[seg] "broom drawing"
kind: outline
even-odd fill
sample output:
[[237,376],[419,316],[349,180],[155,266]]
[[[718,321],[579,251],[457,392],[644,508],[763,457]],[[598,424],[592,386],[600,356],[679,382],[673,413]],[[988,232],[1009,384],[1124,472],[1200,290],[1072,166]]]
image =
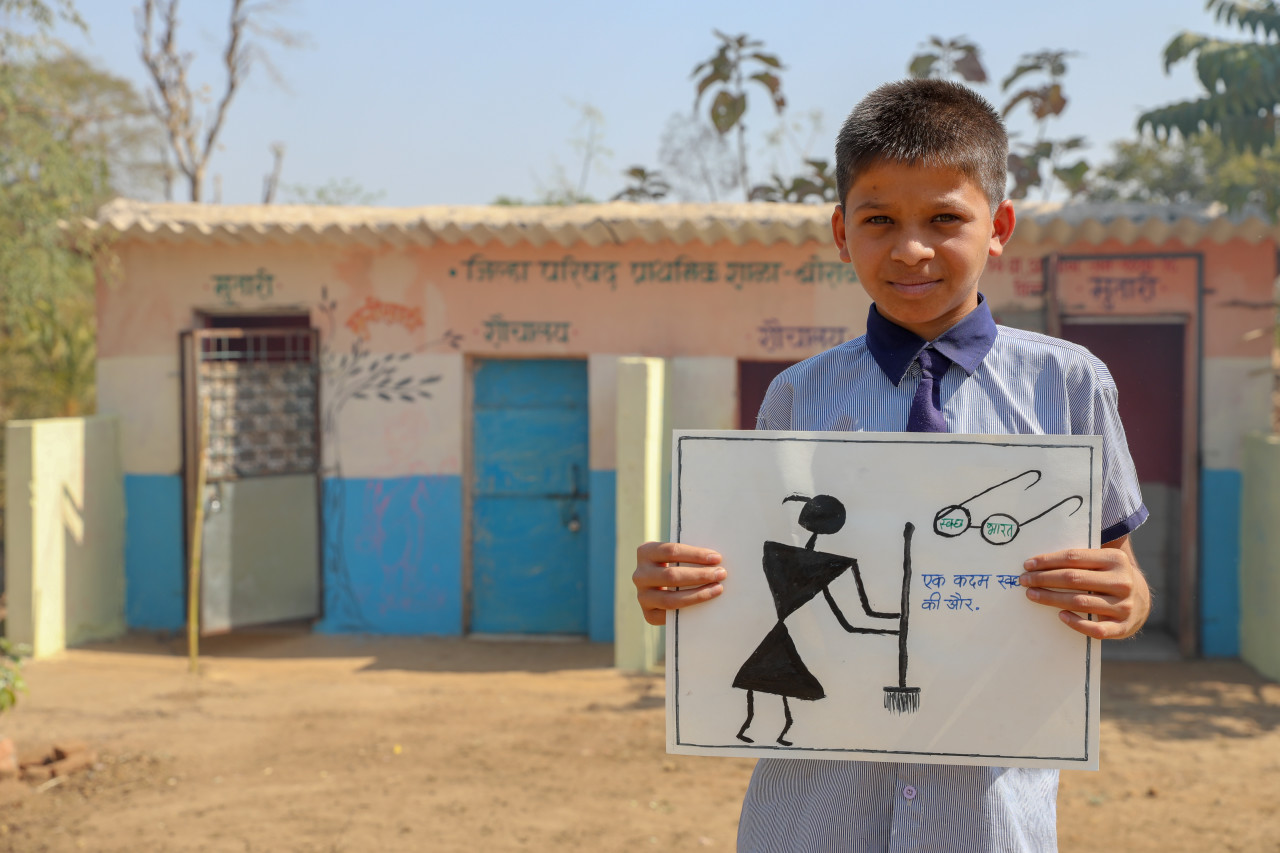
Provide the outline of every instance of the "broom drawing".
[[897,714],[917,712],[920,706],[920,687],[907,687],[908,655],[908,626],[911,574],[911,540],[915,529],[913,523],[907,522],[904,528],[904,554],[898,634],[898,685],[884,687],[884,708]]
[[[804,547],[771,541],[764,542],[762,563],[777,615],[777,623],[738,670],[732,686],[746,691],[746,717],[735,737],[740,741],[755,743],[747,733],[754,719],[755,692],[778,695],[782,701],[785,725],[775,741],[782,746],[794,745],[786,737],[793,723],[789,698],[814,702],[827,697],[823,685],[804,664],[786,626],[786,618],[821,593],[841,627],[849,633],[899,636],[899,686],[885,688],[885,708],[898,714],[919,710],[920,689],[906,686],[907,662],[906,638],[911,574],[910,545],[915,526],[908,521],[904,530],[904,557],[900,613],[880,612],[871,607],[857,559],[816,549],[818,536],[838,533],[847,519],[844,505],[832,495],[809,496],[794,494],[783,499],[783,504],[794,501],[804,504],[797,522],[812,534]],[[898,628],[873,628],[852,625],[845,617],[828,586],[847,570],[852,573],[864,615],[874,619],[898,620]]]

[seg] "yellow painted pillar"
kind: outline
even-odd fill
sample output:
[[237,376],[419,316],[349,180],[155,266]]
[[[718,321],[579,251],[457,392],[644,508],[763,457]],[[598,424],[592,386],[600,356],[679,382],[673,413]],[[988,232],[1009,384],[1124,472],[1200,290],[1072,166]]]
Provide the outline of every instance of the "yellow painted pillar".
[[1242,450],[1243,490],[1241,512],[1240,607],[1240,635],[1241,657],[1262,675],[1280,682],[1280,596],[1280,528],[1275,524],[1280,517],[1280,436],[1273,434],[1254,434],[1246,437]]
[[662,658],[664,638],[660,628],[646,624],[637,603],[631,577],[635,567],[635,549],[644,542],[666,538],[668,527],[669,429],[667,412],[668,372],[664,358],[620,358],[617,376],[617,477],[615,589],[615,667],[630,671],[649,671],[657,668]]
[[[38,599],[39,580],[36,572],[35,477],[35,439],[37,421],[10,421],[5,428],[6,513],[5,526],[5,576],[7,610],[5,624],[7,639],[14,643],[30,646],[36,653],[38,612],[43,602]],[[47,652],[42,641],[38,652]]]
[[124,632],[124,503],[117,422],[109,416],[8,422],[6,429],[6,576],[7,599],[6,636],[13,642],[29,645],[35,658],[48,657],[79,643],[118,636]]

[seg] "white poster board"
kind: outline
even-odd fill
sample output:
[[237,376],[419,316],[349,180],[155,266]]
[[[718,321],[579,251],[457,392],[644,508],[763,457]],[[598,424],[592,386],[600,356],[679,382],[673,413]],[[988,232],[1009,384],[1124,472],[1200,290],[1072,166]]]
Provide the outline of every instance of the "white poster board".
[[720,598],[668,615],[666,660],[668,752],[688,754],[1094,769],[1098,768],[1099,652],[1094,641],[1064,625],[1055,609],[1032,603],[1017,582],[1025,558],[1063,548],[1100,546],[1101,438],[1089,436],[1014,436],[752,431],[681,431],[673,438],[672,539],[718,550],[729,573]]

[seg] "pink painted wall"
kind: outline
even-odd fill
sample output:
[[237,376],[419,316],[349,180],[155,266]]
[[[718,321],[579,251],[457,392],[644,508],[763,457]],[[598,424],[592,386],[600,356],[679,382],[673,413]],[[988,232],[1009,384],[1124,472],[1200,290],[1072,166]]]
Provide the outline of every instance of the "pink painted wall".
[[[189,328],[196,309],[255,310],[286,305],[314,311],[323,285],[338,303],[334,347],[348,344],[354,333],[344,324],[373,297],[373,349],[448,352],[452,339],[462,351],[519,355],[606,352],[672,356],[729,355],[745,359],[798,358],[818,351],[842,329],[846,338],[863,332],[868,300],[828,245],[634,244],[595,248],[455,245],[417,248],[281,245],[215,245],[132,241],[121,245],[123,281],[99,287],[101,356],[174,354],[178,329]],[[1238,304],[1268,302],[1275,271],[1275,245],[1270,242],[1131,244],[1020,245],[1015,237],[1004,257],[991,260],[982,286],[997,314],[1042,310],[1042,257],[1054,251],[1067,257],[1202,252],[1204,260],[1206,357],[1266,357],[1266,339],[1244,340],[1245,333],[1266,321],[1265,312]],[[1058,277],[1063,306],[1068,313],[1126,315],[1196,311],[1194,260],[1104,260],[1066,262]],[[251,293],[218,294],[216,275],[253,275],[261,269],[271,276],[270,288]],[[398,322],[376,303],[392,303],[420,316],[421,324]],[[494,315],[508,323],[569,324],[520,327],[504,340]],[[768,319],[783,327],[782,335],[761,333]],[[1108,289],[1095,285],[1099,276],[1114,280]],[[796,332],[795,327],[830,330]]]
[[[507,355],[614,353],[673,356],[729,355],[756,359],[804,357],[863,331],[868,300],[847,266],[839,263],[832,248],[814,243],[801,246],[636,244],[569,251],[560,247],[444,246],[428,248],[333,248],[292,245],[227,246],[129,243],[122,247],[124,282],[99,288],[100,352],[103,358],[175,353],[177,331],[189,327],[197,309],[252,311],[287,306],[314,311],[320,304],[322,286],[337,303],[331,346],[349,346],[362,308],[368,306],[370,345],[375,351],[458,351]],[[254,275],[260,269],[270,276],[270,286],[220,295],[217,275]],[[317,316],[323,334],[331,331]]]
[[[132,470],[165,473],[177,468],[177,444],[128,439],[177,416],[176,408],[156,401],[156,382],[176,383],[178,333],[195,325],[197,310],[250,312],[284,308],[310,314],[329,352],[347,352],[358,339],[369,352],[455,359],[421,366],[442,376],[439,399],[448,403],[410,412],[348,406],[343,436],[382,435],[381,442],[362,441],[360,470],[381,476],[393,474],[407,458],[424,471],[459,469],[466,384],[462,357],[640,355],[794,362],[864,331],[868,298],[827,243],[648,243],[641,240],[599,247],[515,244],[407,246],[309,243],[225,244],[184,240],[122,240],[120,275],[99,285],[99,371],[104,403],[126,419],[126,458]],[[1082,317],[1193,316],[1197,310],[1197,252],[1203,260],[1206,388],[1227,406],[1206,406],[1205,444],[1211,465],[1233,467],[1240,439],[1262,419],[1250,378],[1269,356],[1269,338],[1246,334],[1270,322],[1268,312],[1253,306],[1269,301],[1275,270],[1274,242],[1128,243],[1022,244],[1016,234],[1004,255],[990,260],[982,285],[998,321],[1039,330],[1045,328],[1045,257],[1059,255],[1057,286],[1063,315]],[[436,450],[409,438],[429,428]]]

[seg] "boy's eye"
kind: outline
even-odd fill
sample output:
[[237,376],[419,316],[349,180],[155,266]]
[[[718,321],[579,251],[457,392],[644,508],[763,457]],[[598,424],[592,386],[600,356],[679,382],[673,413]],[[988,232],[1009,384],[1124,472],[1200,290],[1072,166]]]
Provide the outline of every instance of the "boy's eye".
[[943,222],[946,223],[959,221],[959,217],[954,214],[947,213],[935,215],[935,221]]
[[865,221],[869,224],[888,224],[892,220],[888,217],[883,215],[875,215],[870,217]]

